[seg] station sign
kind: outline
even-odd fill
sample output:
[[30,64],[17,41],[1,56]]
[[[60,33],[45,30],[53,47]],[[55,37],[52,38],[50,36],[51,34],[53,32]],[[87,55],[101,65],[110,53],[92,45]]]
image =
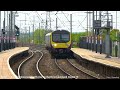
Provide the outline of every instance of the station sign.
[[94,29],[101,29],[101,20],[94,20]]

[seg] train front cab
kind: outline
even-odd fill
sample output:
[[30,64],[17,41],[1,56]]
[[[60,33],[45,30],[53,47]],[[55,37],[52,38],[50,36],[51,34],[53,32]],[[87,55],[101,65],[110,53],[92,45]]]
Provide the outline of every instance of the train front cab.
[[[67,31],[55,31],[57,32],[53,32],[51,36],[51,53],[54,55],[70,55],[71,53],[71,49],[70,51],[71,47],[71,34]],[[65,35],[69,35],[69,40],[65,41],[67,42],[63,41],[60,41],[56,39],[59,38],[59,34],[62,33],[62,36],[65,37]],[[54,35],[54,36],[53,37],[53,35]]]

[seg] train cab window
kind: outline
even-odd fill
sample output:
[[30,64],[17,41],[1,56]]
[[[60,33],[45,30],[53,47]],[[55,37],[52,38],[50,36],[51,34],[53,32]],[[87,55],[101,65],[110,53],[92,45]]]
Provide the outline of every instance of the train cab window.
[[69,41],[69,34],[61,34],[61,41],[65,41],[65,42]]
[[58,42],[62,43],[67,42],[71,39],[70,38],[69,34],[54,34],[52,35],[53,39],[52,37],[53,42]]
[[53,36],[53,41],[55,42],[59,42],[60,40],[60,34],[53,34],[52,38]]

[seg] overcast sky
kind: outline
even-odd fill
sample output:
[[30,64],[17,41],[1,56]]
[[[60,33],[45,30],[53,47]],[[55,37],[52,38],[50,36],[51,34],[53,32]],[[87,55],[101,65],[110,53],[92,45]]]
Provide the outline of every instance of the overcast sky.
[[[70,14],[72,14],[72,31],[75,32],[84,32],[87,27],[87,17],[85,16],[87,16],[85,12],[87,11],[57,11],[59,12],[55,11],[51,11],[53,12],[50,12],[50,16],[49,18],[49,13],[47,14],[48,26],[47,28],[50,29],[50,19],[51,21],[51,29],[54,30],[56,29],[56,18],[59,18],[57,19],[58,23],[58,29],[65,29],[69,31],[70,31]],[[16,17],[16,25],[20,27],[24,30],[25,24],[25,15],[26,17],[26,25],[27,29],[28,29],[29,25],[32,31],[32,26],[33,22],[35,25],[35,29],[39,28],[39,24],[40,22],[40,27],[43,28],[45,28],[46,16],[46,11],[18,11],[18,15],[20,16]],[[109,14],[110,12],[113,16],[113,28],[116,28],[116,11],[109,11]],[[118,11],[117,14],[117,28],[120,29],[120,11]],[[92,15],[90,16],[91,20],[90,18],[91,21],[88,24],[90,24],[89,27],[92,27]],[[3,11],[1,16],[2,18],[3,21],[3,15],[4,17]],[[43,19],[43,23],[42,21]]]

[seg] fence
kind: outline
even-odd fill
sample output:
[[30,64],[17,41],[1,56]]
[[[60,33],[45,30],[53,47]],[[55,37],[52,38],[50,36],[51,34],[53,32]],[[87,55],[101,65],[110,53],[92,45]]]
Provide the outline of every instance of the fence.
[[[95,40],[95,38],[93,37],[88,37],[82,36],[84,37],[80,37],[79,46],[81,48],[88,49],[89,50],[96,51],[96,53],[98,53],[102,54],[102,53],[106,54],[105,48],[105,44],[106,44],[104,39],[100,40]],[[111,41],[110,39],[110,56],[117,57],[118,57],[118,46],[120,42],[115,43],[117,42],[115,41]]]

